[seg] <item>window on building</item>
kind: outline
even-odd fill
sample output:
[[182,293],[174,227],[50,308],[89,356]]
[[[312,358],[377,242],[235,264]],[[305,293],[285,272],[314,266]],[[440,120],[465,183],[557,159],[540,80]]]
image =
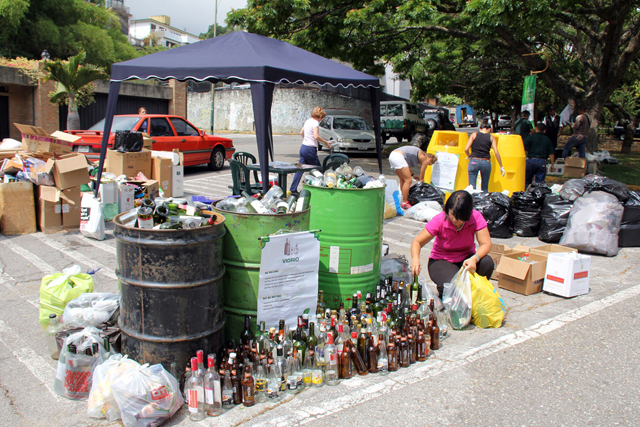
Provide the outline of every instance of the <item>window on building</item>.
[[151,24],[151,26],[150,24],[151,30],[155,30],[156,29],[156,25],[155,24]]

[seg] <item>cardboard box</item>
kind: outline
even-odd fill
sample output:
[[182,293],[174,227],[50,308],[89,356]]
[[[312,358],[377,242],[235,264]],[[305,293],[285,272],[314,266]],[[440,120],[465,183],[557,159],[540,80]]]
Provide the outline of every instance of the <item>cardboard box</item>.
[[578,254],[566,253],[553,253],[548,256],[543,287],[543,291],[566,297],[572,297],[589,293],[589,281],[591,256]]
[[559,164],[554,164],[554,170],[552,173],[550,170],[551,164],[547,164],[547,175],[556,176],[560,176],[564,175],[565,171],[565,165],[561,163]]
[[565,169],[564,176],[567,177],[581,178],[586,175],[587,159],[583,158],[573,157],[569,157],[565,159]]
[[541,291],[542,289],[546,266],[546,257],[538,254],[529,253],[529,257],[530,261],[535,261],[534,263],[524,262],[517,259],[523,256],[526,252],[514,252],[502,256],[498,269],[499,276],[498,285],[501,288],[525,295],[530,295]]
[[493,259],[495,267],[491,279],[498,280],[500,274],[497,272],[497,268],[503,255],[506,254],[512,253],[513,250],[507,245],[503,244],[492,244],[490,252],[487,254]]
[[135,192],[135,188],[133,185],[129,185],[125,183],[118,183],[118,197],[119,211],[120,213],[129,211],[135,207],[134,202]]
[[183,197],[184,193],[184,184],[183,180],[184,172],[184,167],[181,163],[180,165],[172,165],[172,172],[171,185],[172,197]]
[[143,149],[152,150],[153,141],[149,134],[142,132],[143,140]]
[[14,123],[22,135],[22,145],[25,150],[35,153],[48,153],[65,154],[72,152],[72,143],[81,138],[81,137],[57,131],[50,135],[43,129],[39,127]]
[[62,205],[60,197],[61,191],[55,187],[47,186],[36,186],[36,208],[37,222],[39,230],[45,233],[55,233],[63,231],[62,224]]
[[557,244],[546,244],[548,245],[543,245],[531,248],[529,253],[535,253],[540,255],[547,256],[552,253],[566,253],[577,252],[577,249],[572,248],[564,246]]
[[151,177],[151,151],[143,149],[141,152],[131,152],[121,153],[117,151],[109,149],[106,156],[105,171],[113,173],[117,176],[124,175],[128,177],[135,177],[140,171],[147,177]]
[[84,154],[78,153],[63,155],[56,159],[48,159],[46,167],[46,172],[51,173],[54,179],[56,188],[63,190],[68,188],[77,187],[90,182],[90,178],[88,170],[88,163]]
[[118,190],[116,181],[110,181],[106,182],[102,181],[100,185],[98,192],[100,199],[103,204],[109,204],[118,203]]
[[152,158],[152,170],[151,179],[157,181],[164,194],[164,197],[172,197],[172,179],[173,177],[172,172],[172,168],[173,164],[171,159],[156,158]]
[[586,169],[584,168],[567,167],[569,166],[565,167],[564,177],[577,178],[583,178],[586,174]]
[[62,225],[64,230],[79,230],[81,213],[81,205],[82,193],[79,186],[71,188],[63,190],[62,211]]
[[36,219],[33,184],[30,182],[14,182],[0,184],[0,233],[6,235],[28,234],[36,232]]
[[146,197],[152,199],[152,200],[159,196],[159,187],[158,182],[154,180],[142,181],[137,181],[130,180],[124,182],[126,183],[136,185],[142,188],[142,190]]

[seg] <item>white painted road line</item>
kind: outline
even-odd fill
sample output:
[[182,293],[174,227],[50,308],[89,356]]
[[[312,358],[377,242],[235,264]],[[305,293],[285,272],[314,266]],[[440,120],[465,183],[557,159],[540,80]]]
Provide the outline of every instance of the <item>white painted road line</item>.
[[87,243],[112,255],[116,256],[116,251],[115,244],[113,245],[106,243],[103,241],[98,241],[90,238],[86,238],[81,235],[76,235],[78,236],[74,236],[78,241],[82,241],[82,243]]
[[[54,267],[47,263],[36,255],[20,246],[14,244],[3,236],[0,236],[0,242],[8,249],[24,258],[42,272],[46,274],[51,274],[56,272],[56,269]],[[43,233],[35,233],[34,236],[35,236]]]
[[628,299],[640,295],[640,284],[632,287],[557,316],[544,320],[524,329],[510,333],[478,347],[464,351],[450,357],[434,360],[405,370],[399,371],[368,386],[351,390],[337,398],[315,404],[310,401],[308,406],[296,405],[296,398],[282,407],[291,406],[285,415],[281,416],[276,419],[251,425],[266,426],[288,426],[307,423],[358,405],[362,403],[423,380],[431,378],[489,356],[495,353],[547,334],[580,319],[603,310]]

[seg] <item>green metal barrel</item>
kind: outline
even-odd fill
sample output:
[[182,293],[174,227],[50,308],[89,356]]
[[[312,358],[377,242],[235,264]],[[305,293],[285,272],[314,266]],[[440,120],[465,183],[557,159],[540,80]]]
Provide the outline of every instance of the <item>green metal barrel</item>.
[[330,308],[338,309],[340,302],[345,302],[345,307],[350,307],[348,300],[359,289],[365,296],[367,292],[374,292],[379,279],[381,264],[381,253],[384,207],[384,188],[354,189],[333,189],[305,185],[304,187],[311,192],[310,204],[311,216],[309,225],[311,229],[319,229],[320,251],[319,280],[319,290],[324,290],[325,300]]
[[213,209],[216,213],[224,216],[226,231],[223,244],[223,260],[226,270],[223,278],[224,294],[224,308],[227,316],[225,331],[227,340],[234,337],[237,342],[244,327],[244,316],[252,316],[251,328],[255,335],[256,328],[257,301],[258,297],[260,264],[262,251],[259,238],[275,233],[280,230],[307,231],[309,227],[310,210],[291,214],[244,214],[217,209],[214,204]]

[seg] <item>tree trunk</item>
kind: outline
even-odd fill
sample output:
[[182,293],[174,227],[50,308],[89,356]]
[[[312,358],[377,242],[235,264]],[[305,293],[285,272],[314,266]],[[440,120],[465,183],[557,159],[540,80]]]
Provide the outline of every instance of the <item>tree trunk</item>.
[[638,119],[637,115],[633,120],[626,123],[625,127],[625,131],[624,138],[621,149],[622,154],[631,154],[631,151],[634,140],[635,132],[637,125]]
[[71,93],[69,95],[67,125],[67,130],[80,130],[81,128],[80,121],[77,104],[75,98],[75,94]]

